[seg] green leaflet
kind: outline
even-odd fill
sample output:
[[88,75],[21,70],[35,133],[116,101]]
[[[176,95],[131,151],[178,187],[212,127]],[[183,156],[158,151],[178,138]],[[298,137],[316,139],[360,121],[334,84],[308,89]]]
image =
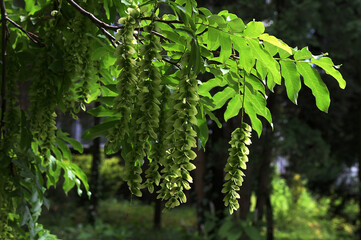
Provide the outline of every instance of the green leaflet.
[[224,114],[224,118],[226,122],[231,118],[238,115],[240,110],[242,107],[242,98],[240,94],[236,94],[228,103],[227,108]]
[[311,59],[312,59],[312,53],[307,49],[309,48],[305,47],[300,50],[296,51],[296,53],[294,55],[294,59],[296,60]]
[[322,111],[326,112],[327,114],[330,103],[330,98],[328,89],[326,85],[322,80],[319,74],[316,69],[312,68],[313,67],[309,64],[311,63],[303,62],[297,62],[296,66],[298,71],[303,77],[305,85],[310,88],[315,98],[317,107]]
[[218,30],[212,27],[209,27],[207,32],[208,37],[207,46],[209,50],[217,50],[220,45],[220,41],[219,32]]
[[113,121],[104,122],[89,129],[85,131],[82,137],[85,140],[91,140],[98,137],[106,136],[108,133],[109,129],[113,128],[119,121],[120,120],[111,120]]
[[205,96],[211,98],[212,98],[211,94],[209,93],[211,89],[215,88],[216,87],[223,87],[226,85],[226,81],[223,80],[223,79],[216,77],[211,79],[206,82],[203,83],[199,86],[198,91],[199,95]]
[[219,32],[220,39],[221,45],[220,58],[223,63],[225,63],[229,58],[232,53],[232,42],[230,37],[228,33]]
[[273,46],[277,47],[279,52],[283,50],[284,51],[290,55],[294,54],[293,53],[293,51],[291,47],[290,47],[282,41],[273,36],[267,34],[263,34],[258,38],[262,40],[264,40],[263,41],[273,45]]
[[67,142],[71,145],[72,145],[73,148],[80,153],[84,152],[83,151],[83,147],[81,143],[76,140],[72,138],[68,137],[68,133],[65,133],[60,130],[62,129],[58,129],[57,134],[57,136]]
[[228,22],[229,28],[230,26],[230,31],[234,33],[242,33],[244,31],[245,27],[245,25],[241,18],[236,18]]
[[215,121],[218,127],[221,128],[222,128],[222,124],[219,120],[213,113],[214,112],[212,112],[207,109],[205,109],[206,114],[214,121]]
[[226,23],[225,19],[221,16],[217,15],[210,15],[212,16],[208,17],[209,24],[212,26],[216,26],[220,28],[221,29],[225,27],[226,27]]
[[313,63],[322,68],[328,74],[332,76],[338,81],[339,85],[340,88],[343,89],[346,87],[346,82],[343,78],[340,72],[335,69],[335,66],[331,59],[328,57],[323,57],[319,59],[312,58],[311,61]]
[[213,96],[213,101],[214,105],[215,106],[211,107],[212,112],[213,111],[222,107],[226,102],[228,100],[233,97],[236,93],[231,87],[227,87],[222,91],[217,93]]
[[99,106],[88,111],[87,112],[92,115],[96,117],[113,117],[117,116],[120,117],[120,114],[118,114],[114,113],[114,111],[102,105]]
[[71,152],[66,143],[62,140],[57,138],[56,141],[56,142],[58,146],[62,152],[62,155],[69,161],[71,161],[72,157]]
[[244,30],[243,35],[250,38],[255,38],[259,37],[263,32],[264,34],[265,28],[262,22],[252,21],[248,23],[246,29]]
[[88,197],[90,198],[91,194],[89,190],[89,186],[86,175],[84,173],[77,165],[68,161],[58,161],[57,164],[64,169],[64,178],[65,180],[63,185],[63,189],[65,193],[68,193],[76,184],[78,192],[78,196],[82,194],[82,191],[80,185],[80,181],[82,182],[87,192]]
[[276,84],[281,84],[281,77],[278,62],[274,60],[272,56],[266,51],[262,48],[262,46],[256,41],[258,40],[250,39],[247,41],[253,53],[258,61],[262,62],[262,65],[266,67],[268,71],[268,74],[272,74],[273,80]]
[[251,121],[252,129],[254,129],[257,133],[259,138],[261,136],[262,130],[262,123],[258,118],[256,113],[253,107],[249,102],[245,102],[245,107],[244,105],[245,112],[249,117]]
[[232,42],[233,42],[233,46],[235,49],[239,54],[239,59],[238,61],[239,65],[238,67],[245,70],[248,73],[250,73],[252,69],[255,64],[255,58],[251,50],[251,49],[244,38],[242,37],[235,36],[231,36]]
[[264,96],[265,94],[265,85],[257,78],[252,75],[245,74],[245,82],[249,89],[253,88],[253,91],[251,90],[254,94],[255,92],[256,91],[260,91]]
[[300,77],[299,73],[297,71],[296,64],[292,62],[288,61],[280,61],[282,75],[285,81],[285,84],[288,97],[294,104],[298,104],[297,103],[298,94],[301,88],[301,84]]
[[272,117],[269,110],[266,106],[266,100],[264,96],[259,92],[258,91],[252,92],[252,90],[247,87],[246,86],[245,99],[245,111],[250,118],[251,119],[252,127],[258,134],[258,136],[260,136],[262,131],[262,124],[260,120],[258,119],[257,115],[259,115],[265,118],[269,123],[272,127]]

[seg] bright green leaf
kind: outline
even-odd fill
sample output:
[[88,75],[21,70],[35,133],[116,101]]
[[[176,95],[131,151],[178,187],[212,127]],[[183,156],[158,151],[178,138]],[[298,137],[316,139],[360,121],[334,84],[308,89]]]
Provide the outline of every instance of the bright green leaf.
[[241,110],[242,106],[242,98],[240,94],[236,94],[228,103],[227,108],[224,114],[224,118],[226,122],[231,118],[238,115],[240,110]]
[[265,29],[264,24],[262,22],[252,21],[248,23],[246,28],[243,33],[244,35],[245,36],[251,38],[255,38],[259,37],[263,32],[264,34]]
[[200,94],[198,95],[207,96],[211,98],[209,91],[215,87],[221,87],[225,86],[226,82],[222,80],[224,79],[218,78],[213,78],[203,83],[199,86],[198,93]]
[[208,38],[207,45],[210,51],[211,50],[217,50],[220,45],[219,35],[219,31],[212,27],[209,27],[208,30]]
[[330,98],[328,89],[326,85],[322,80],[319,74],[316,69],[312,68],[313,67],[309,64],[311,63],[301,62],[297,62],[296,67],[297,65],[297,70],[303,77],[305,85],[310,88],[315,98],[317,107],[322,111],[327,112],[330,104]]
[[232,20],[228,22],[228,23],[230,27],[231,32],[236,33],[240,33],[244,31],[245,27],[245,25],[243,21],[239,18],[236,18]]
[[225,63],[229,58],[232,53],[232,43],[229,34],[224,33],[220,33],[220,38],[221,46],[220,57],[222,62]]
[[239,54],[239,59],[238,61],[239,65],[238,67],[245,70],[248,74],[249,72],[250,74],[251,70],[255,64],[255,58],[252,52],[245,39],[241,37],[233,36],[231,36],[232,42],[233,42],[233,46],[235,49]]
[[330,58],[328,57],[323,57],[319,59],[315,59],[313,58],[312,57],[311,62],[315,64],[324,70],[325,70],[325,72],[333,77],[338,81],[339,85],[340,88],[343,89],[346,87],[346,82],[343,78],[340,72],[334,68],[334,64]]
[[295,63],[288,61],[280,61],[282,75],[285,81],[285,84],[288,97],[294,104],[298,104],[297,103],[298,94],[301,88],[301,85],[300,76],[297,70]]
[[259,38],[265,42],[269,42],[268,43],[273,45],[285,51],[290,54],[291,56],[293,52],[291,47],[290,47],[282,41],[273,36],[266,34],[262,34]]
[[233,97],[236,93],[231,87],[226,87],[223,91],[216,93],[213,97],[213,101],[215,106],[212,108],[211,109],[212,111],[221,108],[226,102],[226,101]]
[[251,39],[249,39],[248,42],[251,49],[257,60],[261,62],[264,67],[265,65],[270,75],[271,73],[273,77],[273,81],[278,84],[281,84],[281,78],[279,66],[278,62],[275,60],[273,58],[268,52],[264,50],[257,40]]
[[296,53],[294,55],[294,59],[296,60],[311,59],[312,57],[312,53],[307,49],[309,48],[305,47],[303,49],[296,51]]

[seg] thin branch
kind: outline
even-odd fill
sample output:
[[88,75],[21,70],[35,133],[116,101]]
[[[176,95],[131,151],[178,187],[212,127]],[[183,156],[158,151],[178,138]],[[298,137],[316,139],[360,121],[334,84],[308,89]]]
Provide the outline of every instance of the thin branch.
[[27,31],[22,27],[14,21],[7,16],[6,17],[7,21],[8,21],[23,32],[24,33],[27,35],[30,40],[37,44],[44,45],[39,41],[40,37],[39,36],[31,32]]
[[183,24],[183,22],[178,20],[168,20],[156,19],[152,19],[152,17],[144,17],[140,19],[143,20],[152,20],[150,21],[160,22],[168,24]]
[[3,128],[5,124],[4,121],[4,117],[6,109],[6,96],[5,98],[6,92],[6,54],[7,56],[6,49],[7,41],[8,37],[8,33],[7,18],[7,14],[5,4],[5,0],[1,0],[0,9],[1,7],[1,13],[2,33],[2,65],[1,94],[1,109],[0,130],[0,137],[2,134]]
[[175,63],[163,57],[162,56],[162,60],[175,66],[179,69],[181,69],[181,68],[178,63]]
[[104,28],[100,27],[99,28],[106,36],[109,40],[113,46],[114,47],[116,48],[117,44],[116,46],[117,43],[119,46],[120,42],[118,40],[118,43],[113,35],[111,35],[108,31],[107,32]]
[[[100,20],[91,13],[87,11],[84,9],[74,1],[72,0],[67,0],[67,2],[75,8],[82,14],[85,16],[86,16],[94,23],[99,27],[101,27],[105,29],[114,30],[114,31],[118,29],[123,28],[122,26],[113,26],[106,23]],[[154,19],[154,21],[166,23],[168,24],[177,23],[181,24],[182,22],[178,20],[168,20]],[[141,18],[141,20],[152,20],[151,17],[143,17],[145,18]]]
[[116,31],[118,29],[123,27],[120,26],[113,26],[106,23],[102,21],[97,18],[91,13],[82,8],[82,7],[72,0],[67,0],[67,2],[75,8],[82,14],[90,19],[94,24],[100,28],[108,29]]
[[[115,42],[115,37],[105,30],[107,29],[116,31],[117,30],[121,28],[123,28],[123,26],[113,26],[106,23],[102,21],[97,18],[91,13],[87,11],[84,9],[74,1],[72,0],[67,0],[67,2],[75,8],[82,14],[87,17],[105,34],[108,38],[114,47],[116,47],[115,43],[120,44],[117,42]],[[175,20],[164,20],[156,19],[153,21],[163,22],[168,24],[175,23],[182,23],[181,21]],[[170,40],[167,38],[163,35],[162,34],[155,31],[151,31],[153,34],[165,40]],[[176,66],[176,67],[180,68],[177,63],[174,63],[168,60],[163,58],[164,61]],[[143,20],[151,20],[151,18],[147,17],[143,18],[141,19]],[[139,28],[138,31],[142,31],[142,28]]]

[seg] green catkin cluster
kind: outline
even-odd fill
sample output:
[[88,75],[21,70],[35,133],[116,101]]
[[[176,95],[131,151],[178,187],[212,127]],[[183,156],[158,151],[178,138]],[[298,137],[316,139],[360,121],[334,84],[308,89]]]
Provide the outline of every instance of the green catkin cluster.
[[[139,92],[137,96],[136,108],[134,110],[134,120],[131,122],[136,125],[133,129],[137,129],[135,134],[137,138],[133,144],[138,146],[131,150],[138,153],[138,159],[136,159],[136,163],[141,163],[146,156],[150,157],[151,143],[156,143],[157,137],[157,132],[159,125],[160,107],[160,103],[159,99],[162,95],[161,90],[161,75],[156,66],[154,66],[156,60],[161,60],[160,51],[162,50],[159,39],[152,34],[145,35],[146,44],[140,47],[140,55],[144,57],[139,63],[139,71],[140,73],[139,78],[141,79]],[[155,28],[154,23],[144,28],[145,31],[150,32]],[[150,192],[155,188],[150,186],[151,181],[147,181],[147,185]],[[156,174],[153,172],[147,171],[147,176]]]
[[84,32],[89,33],[94,32],[94,26],[87,18],[78,13],[77,12],[71,23],[68,35],[66,35],[65,48],[64,66],[66,73],[64,81],[64,102],[68,111],[75,117],[75,113],[79,111],[78,106],[75,106],[76,102],[80,102],[81,107],[86,100],[89,93],[89,88],[95,80],[95,70],[94,63],[90,57],[92,41],[90,37],[84,34]]
[[35,141],[40,148],[40,153],[46,158],[50,157],[50,152],[54,146],[55,138],[56,123],[55,121],[56,115],[55,111],[57,90],[58,88],[57,77],[52,70],[48,67],[54,60],[51,55],[52,51],[56,48],[55,43],[55,39],[59,36],[55,36],[56,31],[47,31],[44,35],[44,41],[45,47],[39,51],[39,58],[34,68],[36,72],[33,79],[30,92],[32,93],[30,97],[31,104],[30,108],[31,120],[31,132],[33,133],[33,137]]
[[162,89],[161,102],[161,106],[160,104],[161,109],[159,117],[159,121],[158,128],[156,132],[158,133],[157,140],[153,144],[151,150],[149,166],[147,170],[145,171],[146,175],[146,181],[144,184],[148,189],[149,193],[153,193],[154,189],[154,185],[159,185],[161,178],[161,174],[160,176],[159,169],[160,165],[164,165],[166,158],[167,145],[166,138],[166,134],[167,124],[166,119],[167,113],[166,106],[170,93],[168,89],[164,85]]
[[[191,149],[196,147],[196,133],[193,128],[197,125],[197,120],[196,116],[197,112],[197,106],[199,99],[197,92],[197,82],[196,77],[187,71],[187,69],[182,69],[180,75],[180,81],[175,93],[171,97],[171,109],[169,117],[167,121],[169,128],[167,132],[167,141],[171,147],[167,150],[168,156],[164,163],[164,167],[162,171],[162,178],[161,189],[157,192],[159,193],[158,198],[167,199],[166,208],[172,208],[182,203],[186,202],[186,197],[183,191],[184,189],[188,190],[192,181],[189,171],[195,169],[195,166],[190,161],[195,159],[196,153]],[[182,61],[182,66],[186,66],[188,58],[184,57]]]
[[238,128],[233,131],[231,137],[229,152],[230,153],[224,170],[226,174],[225,177],[225,183],[221,192],[227,194],[224,198],[225,206],[227,206],[231,215],[235,209],[236,211],[239,207],[238,199],[241,197],[238,193],[243,182],[243,178],[244,174],[241,169],[246,169],[246,164],[248,161],[249,148],[246,146],[251,144],[251,134],[252,128],[247,124],[242,122],[242,128]]
[[137,69],[137,62],[135,58],[136,51],[135,46],[135,40],[134,34],[135,28],[139,25],[140,17],[140,13],[139,8],[135,6],[134,8],[128,8],[128,17],[121,18],[119,21],[124,27],[118,31],[116,35],[116,40],[122,42],[117,47],[115,53],[118,58],[116,63],[121,71],[117,79],[117,87],[118,95],[114,101],[114,109],[116,112],[121,114],[121,118],[117,125],[112,129],[111,133],[108,137],[107,148],[115,152],[119,150],[121,143],[129,132],[129,126],[132,112],[134,105],[134,99],[136,94],[135,90],[138,84]]

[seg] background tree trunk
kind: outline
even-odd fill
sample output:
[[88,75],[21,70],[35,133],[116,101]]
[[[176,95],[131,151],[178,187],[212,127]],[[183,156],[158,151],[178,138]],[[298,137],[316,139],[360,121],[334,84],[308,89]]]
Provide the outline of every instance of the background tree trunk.
[[[272,129],[266,123],[264,124],[265,128],[263,138],[262,151],[261,160],[258,173],[257,186],[256,194],[257,198],[256,208],[257,210],[257,220],[262,221],[265,212],[264,208],[266,207],[267,239],[268,240],[273,240],[273,216],[271,203],[270,199],[271,191],[271,184],[272,176],[271,178],[272,171],[271,167],[273,148],[273,141],[274,133]],[[275,106],[276,97],[273,96],[268,99],[268,108],[273,112],[273,116],[277,116],[277,109]]]
[[202,234],[205,222],[205,218],[204,214],[206,207],[207,206],[204,206],[204,183],[205,161],[205,154],[203,150],[203,149],[199,150],[196,150],[197,156],[195,160],[196,169],[195,170],[195,177],[194,181],[196,197],[197,213],[197,226],[199,234]]
[[156,229],[160,230],[161,228],[161,219],[162,213],[161,215],[162,207],[162,203],[161,199],[157,199],[156,196],[156,194],[154,194],[155,203],[154,212],[154,229]]
[[[99,195],[98,191],[99,173],[99,167],[101,159],[100,150],[100,138],[95,138],[92,142],[92,164],[91,169],[90,190],[92,194],[90,200],[88,215],[89,221],[93,226],[97,217],[98,195]],[[94,117],[94,125],[98,125],[100,122],[100,118]],[[101,104],[99,102],[95,102],[95,107],[97,107]]]

